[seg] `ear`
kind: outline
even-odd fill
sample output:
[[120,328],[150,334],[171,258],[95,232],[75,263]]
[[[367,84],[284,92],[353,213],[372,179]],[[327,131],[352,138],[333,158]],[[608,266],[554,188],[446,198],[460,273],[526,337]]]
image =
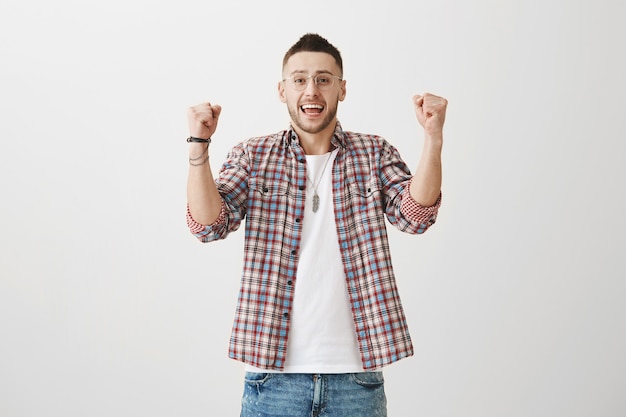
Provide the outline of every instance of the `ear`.
[[343,101],[345,99],[346,93],[346,80],[342,80],[341,83],[341,85],[339,97],[339,101]]
[[285,93],[284,82],[280,81],[278,83],[277,89],[278,87],[278,92],[279,98],[281,102],[286,103],[286,97]]

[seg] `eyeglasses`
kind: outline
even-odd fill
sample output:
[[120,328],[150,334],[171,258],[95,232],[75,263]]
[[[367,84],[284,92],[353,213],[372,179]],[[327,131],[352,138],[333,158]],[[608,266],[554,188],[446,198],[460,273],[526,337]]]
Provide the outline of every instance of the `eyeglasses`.
[[289,81],[289,83],[294,89],[298,91],[302,91],[306,89],[309,83],[309,79],[313,79],[317,88],[320,90],[326,90],[330,89],[333,85],[335,79],[342,80],[341,77],[330,74],[322,73],[323,74],[309,75],[311,76],[300,75],[296,75],[292,77],[288,77],[282,80],[284,82]]

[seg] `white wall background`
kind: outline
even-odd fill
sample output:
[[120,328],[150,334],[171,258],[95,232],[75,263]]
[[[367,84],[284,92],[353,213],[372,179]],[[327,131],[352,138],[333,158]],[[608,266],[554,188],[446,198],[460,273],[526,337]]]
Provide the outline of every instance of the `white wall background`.
[[412,168],[417,162],[422,140],[409,97],[427,90],[450,100],[446,129],[444,201],[437,224],[423,237],[407,236],[390,230],[397,274],[417,353],[386,370],[389,416],[529,417],[626,416],[626,293],[624,191],[626,5],[619,0],[395,1],[375,2],[184,1],[112,0],[101,2],[24,0],[0,3],[0,417],[201,416],[238,416],[243,367],[225,356],[241,268],[242,231],[221,242],[202,246],[188,233],[184,220],[187,155],[186,107],[208,99],[224,106],[211,150],[216,168],[230,146],[240,139],[286,128],[289,117],[275,94],[283,52],[308,30],[323,34],[344,53],[348,95],[338,114],[345,129],[381,134],[398,147]]

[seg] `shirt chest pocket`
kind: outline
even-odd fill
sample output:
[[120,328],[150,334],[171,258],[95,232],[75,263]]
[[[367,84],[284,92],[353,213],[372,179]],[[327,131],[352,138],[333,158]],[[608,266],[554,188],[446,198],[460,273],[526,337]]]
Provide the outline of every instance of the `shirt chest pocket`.
[[358,210],[366,210],[382,206],[383,197],[382,188],[376,178],[371,176],[363,180],[359,181],[355,179],[348,184],[348,191],[351,200]]
[[279,210],[283,211],[289,199],[290,191],[290,184],[286,181],[278,179],[268,179],[257,177],[251,177],[249,180],[249,198],[248,209]]

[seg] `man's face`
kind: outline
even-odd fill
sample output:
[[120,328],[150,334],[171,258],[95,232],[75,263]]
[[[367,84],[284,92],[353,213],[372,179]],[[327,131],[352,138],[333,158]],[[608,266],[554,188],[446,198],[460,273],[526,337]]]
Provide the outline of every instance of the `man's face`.
[[[337,78],[342,76],[341,72],[333,57],[329,54],[321,52],[299,52],[290,57],[283,69],[283,75],[284,81],[279,82],[278,88],[281,101],[287,104],[292,123],[300,130],[312,134],[320,133],[330,126],[334,129],[338,102],[345,98],[345,81]],[[332,86],[324,88],[321,82],[318,86],[314,80],[316,76],[332,81]],[[297,90],[292,82],[295,77],[303,80],[306,85],[302,91]]]

